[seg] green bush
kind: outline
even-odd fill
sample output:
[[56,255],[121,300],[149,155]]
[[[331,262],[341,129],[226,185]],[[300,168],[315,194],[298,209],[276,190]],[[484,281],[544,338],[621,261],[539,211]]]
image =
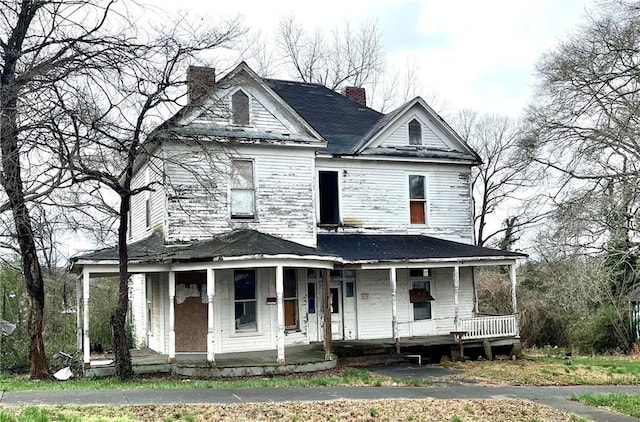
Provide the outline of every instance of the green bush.
[[591,314],[583,316],[581,320],[574,323],[570,330],[572,344],[582,352],[587,353],[602,353],[616,351],[628,351],[630,343],[629,331],[625,328],[629,326],[628,313],[624,312],[620,312],[612,305],[601,307]]

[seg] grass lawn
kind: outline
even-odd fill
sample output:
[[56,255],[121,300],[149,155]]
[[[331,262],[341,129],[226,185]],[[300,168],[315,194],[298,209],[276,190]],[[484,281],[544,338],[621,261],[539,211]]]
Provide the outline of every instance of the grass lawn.
[[324,402],[274,403],[245,403],[210,405],[109,406],[85,406],[29,407],[0,410],[0,422],[53,421],[65,422],[88,421],[121,422],[136,421],[149,422],[162,421],[166,422],[181,421],[265,421],[276,420],[312,422],[319,421],[387,421],[391,420],[414,421],[488,421],[495,422],[518,421],[528,422],[541,421],[582,421],[584,420],[530,401],[516,400],[439,400],[427,398],[418,400],[344,400]]
[[584,394],[574,397],[573,399],[589,405],[608,408],[612,410],[632,416],[640,418],[640,394],[630,395],[632,394],[613,394]]
[[592,385],[615,384],[635,384],[640,383],[640,356],[585,357],[574,357],[570,359],[564,359],[557,357],[529,357],[515,361],[473,361],[447,364],[447,367],[464,371],[465,372],[455,378],[472,379],[492,384],[501,383],[531,385]]

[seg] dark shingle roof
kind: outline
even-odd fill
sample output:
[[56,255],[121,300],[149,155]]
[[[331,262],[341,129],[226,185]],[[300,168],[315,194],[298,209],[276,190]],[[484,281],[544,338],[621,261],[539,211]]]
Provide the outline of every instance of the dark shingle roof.
[[266,84],[328,141],[328,147],[321,151],[332,154],[352,154],[362,139],[377,122],[382,118],[383,114],[362,105],[322,85],[299,82],[268,79],[263,79]]
[[318,247],[323,251],[337,255],[349,261],[388,261],[418,259],[475,258],[502,257],[517,258],[527,256],[523,254],[470,245],[421,235],[376,235],[354,234],[319,234],[318,239]]
[[[245,229],[234,231],[208,240],[178,245],[164,245],[160,237],[154,234],[145,239],[128,245],[129,261],[154,262],[176,261],[183,262],[209,260],[221,257],[286,255],[303,256],[322,256],[331,257],[333,254],[267,234],[252,230]],[[118,259],[118,247],[111,247],[71,258],[73,263],[82,260],[101,261],[112,261]]]

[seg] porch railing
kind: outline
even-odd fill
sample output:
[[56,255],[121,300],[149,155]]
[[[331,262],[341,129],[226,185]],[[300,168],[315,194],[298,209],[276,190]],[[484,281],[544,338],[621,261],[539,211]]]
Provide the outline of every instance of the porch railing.
[[462,339],[476,339],[498,337],[512,337],[518,335],[518,329],[515,315],[508,315],[504,316],[484,316],[468,318],[460,318],[458,331],[466,332]]

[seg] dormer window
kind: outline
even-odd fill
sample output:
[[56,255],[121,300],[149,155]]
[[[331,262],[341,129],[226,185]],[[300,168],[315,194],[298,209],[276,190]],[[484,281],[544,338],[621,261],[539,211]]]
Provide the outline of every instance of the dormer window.
[[408,126],[409,138],[409,145],[422,145],[422,128],[420,123],[415,118],[409,122]]
[[239,90],[232,95],[232,117],[234,125],[249,126],[249,97],[243,91]]

